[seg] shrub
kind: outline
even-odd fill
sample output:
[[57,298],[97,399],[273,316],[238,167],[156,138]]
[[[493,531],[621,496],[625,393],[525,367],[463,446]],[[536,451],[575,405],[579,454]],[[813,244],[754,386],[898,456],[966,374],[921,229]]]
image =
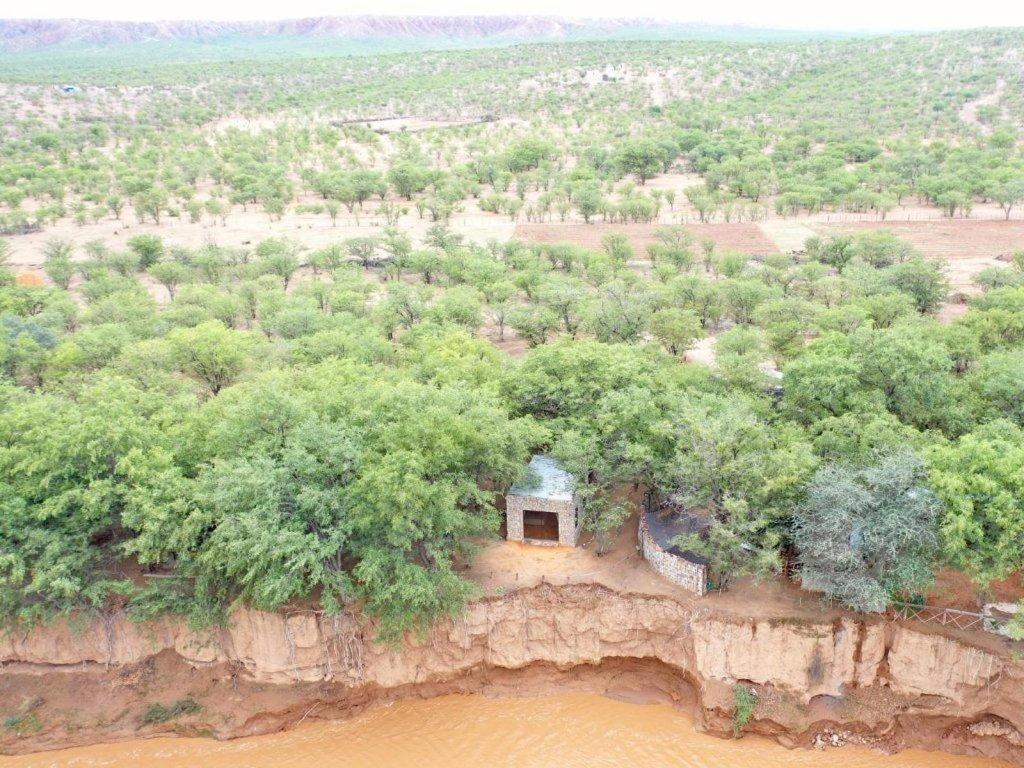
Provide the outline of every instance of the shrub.
[[185,715],[198,713],[203,708],[193,698],[187,697],[167,706],[157,703],[151,704],[143,718],[143,723],[148,725],[164,723]]
[[753,691],[741,684],[736,684],[733,689],[734,697],[733,730],[735,736],[738,736],[743,729],[749,722],[756,706],[756,697]]

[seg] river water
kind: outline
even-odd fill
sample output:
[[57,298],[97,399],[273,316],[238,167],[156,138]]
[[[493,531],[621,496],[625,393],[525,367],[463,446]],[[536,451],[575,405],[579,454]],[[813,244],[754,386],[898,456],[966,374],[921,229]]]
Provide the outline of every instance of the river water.
[[732,741],[696,733],[687,715],[666,705],[640,705],[587,694],[569,694],[535,698],[492,699],[476,696],[448,696],[430,700],[407,701],[372,710],[348,721],[307,724],[288,732],[224,742],[202,739],[152,739],[93,746],[17,757],[0,758],[0,768],[281,768],[292,766],[307,768],[684,768],[962,768],[1004,768],[1005,762],[917,751],[888,756],[853,746],[823,751],[789,750],[754,736]]

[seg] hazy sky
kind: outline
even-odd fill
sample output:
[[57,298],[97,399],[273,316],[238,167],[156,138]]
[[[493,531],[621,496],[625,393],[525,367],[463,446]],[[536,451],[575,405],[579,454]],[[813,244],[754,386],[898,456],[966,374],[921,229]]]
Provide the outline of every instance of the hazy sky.
[[699,3],[682,3],[669,0],[632,0],[626,3],[603,0],[518,0],[485,4],[478,0],[370,0],[291,0],[285,3],[254,0],[181,0],[171,3],[147,3],[136,0],[35,0],[29,3],[0,2],[0,18],[46,18],[61,17],[134,20],[189,19],[238,20],[292,18],[307,16],[365,14],[414,15],[465,15],[482,14],[555,15],[575,17],[653,17],[683,21],[734,24],[763,27],[815,29],[934,29],[988,26],[1024,26],[1024,3],[1019,0],[999,0],[995,2],[957,3],[947,0],[776,0],[716,0]]

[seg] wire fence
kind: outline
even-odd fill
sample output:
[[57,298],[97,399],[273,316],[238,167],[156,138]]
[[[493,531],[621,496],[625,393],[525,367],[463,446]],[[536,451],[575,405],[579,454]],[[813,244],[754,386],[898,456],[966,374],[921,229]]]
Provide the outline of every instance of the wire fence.
[[715,214],[702,221],[696,213],[685,209],[677,209],[659,217],[662,223],[677,223],[683,225],[709,224],[713,225],[773,222],[792,224],[844,224],[865,223],[878,225],[923,222],[987,222],[1024,221],[1024,208],[1012,210],[1008,219],[1004,211],[988,209],[976,209],[966,216],[959,214],[952,217],[937,209],[911,209],[890,211],[884,216],[875,212],[829,211],[810,214],[802,213],[783,215],[775,214],[755,216],[736,214],[727,221],[721,214]]
[[[928,221],[935,222],[1008,221],[1024,221],[1024,210],[1013,210],[1008,219],[1004,211],[982,209],[973,211],[967,216],[958,215],[950,217],[937,210],[907,210],[890,212],[883,218],[879,214],[847,212],[831,212],[810,217],[808,220],[819,223],[854,223],[858,222],[885,223],[916,222]],[[787,220],[796,220],[800,217],[793,217]]]

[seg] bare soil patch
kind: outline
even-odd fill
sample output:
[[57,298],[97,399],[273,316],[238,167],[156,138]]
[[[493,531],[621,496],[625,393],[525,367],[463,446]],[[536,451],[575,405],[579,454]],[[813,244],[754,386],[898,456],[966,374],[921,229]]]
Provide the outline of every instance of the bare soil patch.
[[985,268],[1003,264],[998,257],[1011,255],[1014,251],[1024,249],[1024,221],[1014,220],[1005,221],[960,219],[948,219],[939,221],[919,222],[862,222],[837,225],[816,225],[816,229],[824,233],[860,231],[870,229],[886,229],[910,243],[926,256],[946,262],[948,275],[955,290],[967,293],[978,293],[972,278]]
[[817,234],[811,225],[803,221],[788,219],[772,219],[758,223],[758,227],[775,245],[778,251],[783,253],[800,252],[805,249],[806,241]]
[[936,575],[936,581],[927,597],[927,604],[970,611],[980,611],[986,602],[1017,602],[1024,598],[1024,575],[1016,574],[1005,580],[994,582],[985,590],[980,590],[968,574],[950,569],[942,569]]
[[967,123],[979,126],[983,134],[990,134],[992,130],[991,126],[982,124],[978,117],[978,111],[980,107],[987,106],[994,106],[998,104],[1002,97],[1006,87],[1006,81],[1003,79],[999,79],[993,92],[986,94],[964,104],[958,113],[961,120]]
[[[611,233],[623,233],[629,237],[638,258],[646,258],[646,246],[655,242],[655,233],[664,224],[558,223],[519,223],[515,229],[515,238],[540,243],[570,242],[591,249],[600,250],[602,236]],[[718,251],[735,251],[751,255],[765,255],[778,251],[775,245],[755,223],[714,223],[710,224],[689,224],[684,227],[694,238],[697,243],[708,239],[714,241]]]
[[379,133],[419,132],[436,128],[448,128],[485,123],[491,121],[482,117],[475,117],[451,119],[419,116],[402,116],[394,117],[371,119],[364,121],[345,121],[349,123],[360,123]]

